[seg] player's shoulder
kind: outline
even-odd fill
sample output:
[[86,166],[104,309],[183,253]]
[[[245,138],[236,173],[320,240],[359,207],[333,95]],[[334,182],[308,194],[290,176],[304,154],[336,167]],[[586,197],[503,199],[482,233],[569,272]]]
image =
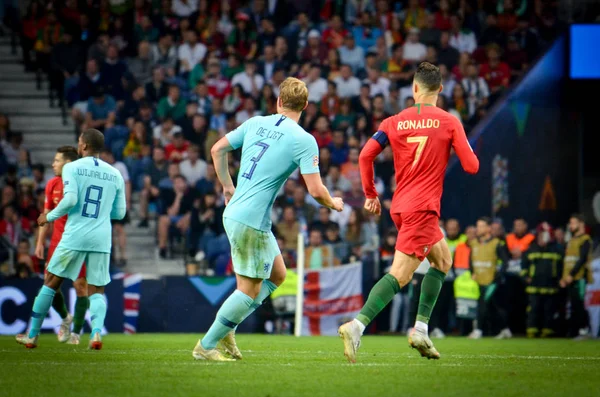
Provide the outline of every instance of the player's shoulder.
[[46,192],[51,192],[58,184],[62,184],[62,178],[58,176],[54,176],[47,182],[46,187]]

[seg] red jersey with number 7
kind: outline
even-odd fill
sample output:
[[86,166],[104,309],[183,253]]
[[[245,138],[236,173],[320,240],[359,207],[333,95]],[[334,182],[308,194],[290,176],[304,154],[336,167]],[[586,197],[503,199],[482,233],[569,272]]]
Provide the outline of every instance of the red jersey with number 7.
[[[47,183],[45,191],[45,203],[44,208],[49,211],[55,208],[63,197],[63,181],[61,177],[55,176]],[[56,246],[61,241],[68,215],[65,215],[53,222],[53,229],[50,246]]]
[[456,117],[435,106],[423,104],[418,104],[384,120],[380,125],[379,129],[363,148],[360,158],[361,177],[366,198],[377,198],[373,175],[373,159],[389,144],[393,152],[395,172],[396,187],[390,212],[397,213],[424,211],[434,211],[439,218],[444,177],[452,147],[456,153],[464,170],[472,175],[479,170],[479,162],[468,141],[462,124]]

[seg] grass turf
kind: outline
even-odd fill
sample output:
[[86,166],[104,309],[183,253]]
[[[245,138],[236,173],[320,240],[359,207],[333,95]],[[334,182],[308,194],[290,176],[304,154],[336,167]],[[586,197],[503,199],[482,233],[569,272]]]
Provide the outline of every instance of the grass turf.
[[420,358],[417,352],[409,349],[404,336],[364,336],[357,364],[348,364],[343,355],[341,339],[330,337],[295,338],[290,336],[238,335],[238,344],[244,355],[244,360],[233,363],[213,363],[193,360],[191,353],[198,335],[160,334],[114,335],[104,337],[104,350],[87,351],[88,336],[84,336],[80,346],[60,345],[53,335],[42,335],[38,349],[28,350],[16,344],[13,337],[0,337],[0,394],[4,396],[203,396],[272,396],[434,396],[584,396],[597,395],[600,385],[600,345],[599,341],[541,340],[514,339],[497,341],[490,338],[474,341],[463,338],[450,338],[434,341],[443,358],[437,361]]

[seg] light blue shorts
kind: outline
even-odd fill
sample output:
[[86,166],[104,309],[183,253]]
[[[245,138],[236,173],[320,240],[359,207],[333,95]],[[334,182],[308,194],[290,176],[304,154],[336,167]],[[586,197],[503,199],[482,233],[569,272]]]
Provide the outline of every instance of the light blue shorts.
[[51,273],[62,278],[67,278],[75,281],[78,277],[82,266],[85,261],[86,264],[86,279],[89,284],[95,286],[106,286],[110,281],[110,275],[109,271],[110,257],[110,253],[78,251],[67,249],[59,245],[54,252],[49,262],[47,270]]
[[235,273],[249,278],[268,279],[270,276],[275,258],[281,254],[276,239],[272,232],[268,232],[255,229],[241,223],[224,217],[223,221],[225,230],[231,245],[232,260]]

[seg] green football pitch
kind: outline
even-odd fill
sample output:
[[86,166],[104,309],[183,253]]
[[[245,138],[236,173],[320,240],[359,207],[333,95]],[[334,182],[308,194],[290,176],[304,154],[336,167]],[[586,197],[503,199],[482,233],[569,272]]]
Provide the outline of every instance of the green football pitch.
[[87,351],[87,335],[79,346],[60,345],[53,335],[42,335],[38,349],[28,350],[16,343],[12,337],[0,337],[0,395],[9,397],[36,396],[233,396],[259,396],[263,397],[296,396],[509,396],[600,396],[600,341],[538,340],[515,339],[506,340],[450,338],[434,341],[443,358],[437,361],[420,358],[417,352],[409,349],[404,336],[368,336],[363,338],[357,364],[348,364],[344,358],[341,339],[331,337],[303,337],[256,335],[238,335],[238,344],[245,357],[239,362],[221,363],[195,361],[191,354],[198,335],[164,334],[114,335],[105,336],[103,351]]

